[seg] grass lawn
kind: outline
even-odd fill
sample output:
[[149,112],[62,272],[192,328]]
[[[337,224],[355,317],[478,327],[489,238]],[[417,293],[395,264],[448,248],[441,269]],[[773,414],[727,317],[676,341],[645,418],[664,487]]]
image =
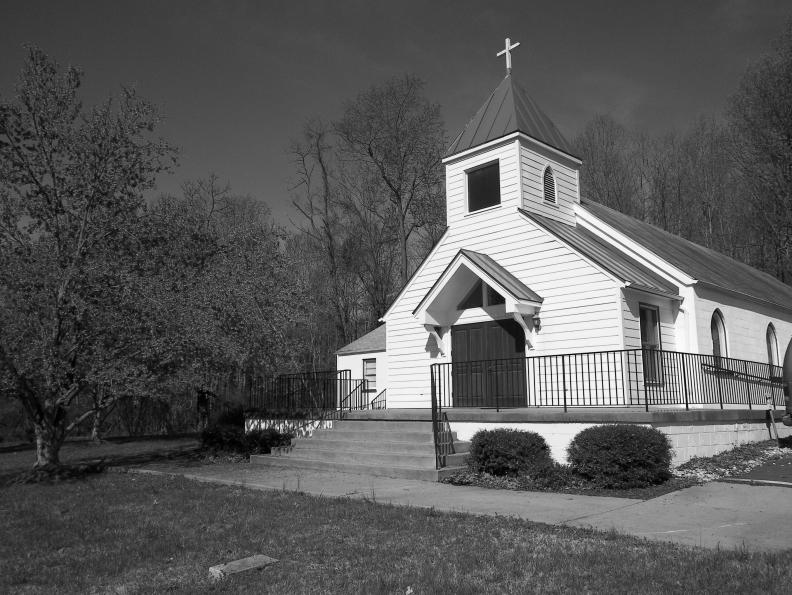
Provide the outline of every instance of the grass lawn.
[[[572,592],[786,592],[792,581],[791,550],[780,554],[709,551],[566,527],[553,527],[502,517],[479,517],[381,505],[373,502],[315,497],[289,492],[267,492],[197,483],[182,478],[116,473],[109,473],[78,481],[53,484],[13,485],[0,489],[0,592],[50,593],[77,592],[134,593],[138,592],[361,593],[413,593]],[[260,553],[281,561],[261,571],[253,571],[213,584],[208,577],[208,566]]]

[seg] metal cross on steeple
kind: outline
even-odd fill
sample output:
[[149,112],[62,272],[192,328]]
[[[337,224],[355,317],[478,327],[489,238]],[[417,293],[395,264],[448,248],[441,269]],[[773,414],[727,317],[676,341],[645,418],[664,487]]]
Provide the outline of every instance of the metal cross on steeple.
[[511,74],[511,50],[512,50],[520,45],[519,42],[512,44],[510,39],[506,37],[505,42],[505,49],[497,53],[498,57],[504,54],[506,55],[506,63],[507,75]]

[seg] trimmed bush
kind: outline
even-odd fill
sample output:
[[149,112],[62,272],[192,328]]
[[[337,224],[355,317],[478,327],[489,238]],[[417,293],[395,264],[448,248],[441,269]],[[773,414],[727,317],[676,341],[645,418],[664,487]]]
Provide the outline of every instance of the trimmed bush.
[[483,472],[497,476],[521,476],[540,477],[553,469],[553,463],[549,449],[543,437],[533,432],[508,429],[497,429],[493,430],[480,430],[472,438],[468,460],[469,467],[475,472]]
[[245,420],[245,415],[242,405],[233,403],[226,403],[222,412],[219,413],[214,425],[219,426],[232,426],[242,428],[244,428]]
[[629,424],[594,426],[582,431],[573,439],[568,449],[568,461],[573,471],[592,481],[595,485],[605,488],[632,488],[645,487],[661,483],[671,477],[670,466],[672,455],[671,446],[665,434],[654,428]]

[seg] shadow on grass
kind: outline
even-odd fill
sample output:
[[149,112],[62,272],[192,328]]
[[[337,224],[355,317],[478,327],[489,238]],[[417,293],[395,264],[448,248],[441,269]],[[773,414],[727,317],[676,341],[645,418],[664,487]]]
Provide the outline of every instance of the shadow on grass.
[[[0,485],[7,485],[19,483],[36,483],[50,481],[76,480],[102,472],[109,468],[134,466],[160,462],[168,462],[188,466],[201,464],[204,454],[194,437],[158,437],[152,438],[118,438],[95,444],[85,441],[68,442],[60,466],[40,469],[32,469],[31,457],[20,458],[20,454],[33,453],[32,447],[19,450],[5,451],[0,457],[15,457],[0,472]],[[182,444],[174,445],[177,440]]]

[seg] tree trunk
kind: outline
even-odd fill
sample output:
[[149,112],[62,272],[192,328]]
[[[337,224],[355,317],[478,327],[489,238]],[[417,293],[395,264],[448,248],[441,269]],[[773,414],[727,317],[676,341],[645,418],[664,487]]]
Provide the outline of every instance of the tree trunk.
[[36,461],[33,467],[60,466],[59,453],[63,440],[62,432],[52,429],[40,424],[34,424],[34,428],[36,444]]
[[101,426],[103,419],[103,409],[97,407],[94,412],[90,437],[90,440],[95,443],[99,443],[102,442],[101,431]]

